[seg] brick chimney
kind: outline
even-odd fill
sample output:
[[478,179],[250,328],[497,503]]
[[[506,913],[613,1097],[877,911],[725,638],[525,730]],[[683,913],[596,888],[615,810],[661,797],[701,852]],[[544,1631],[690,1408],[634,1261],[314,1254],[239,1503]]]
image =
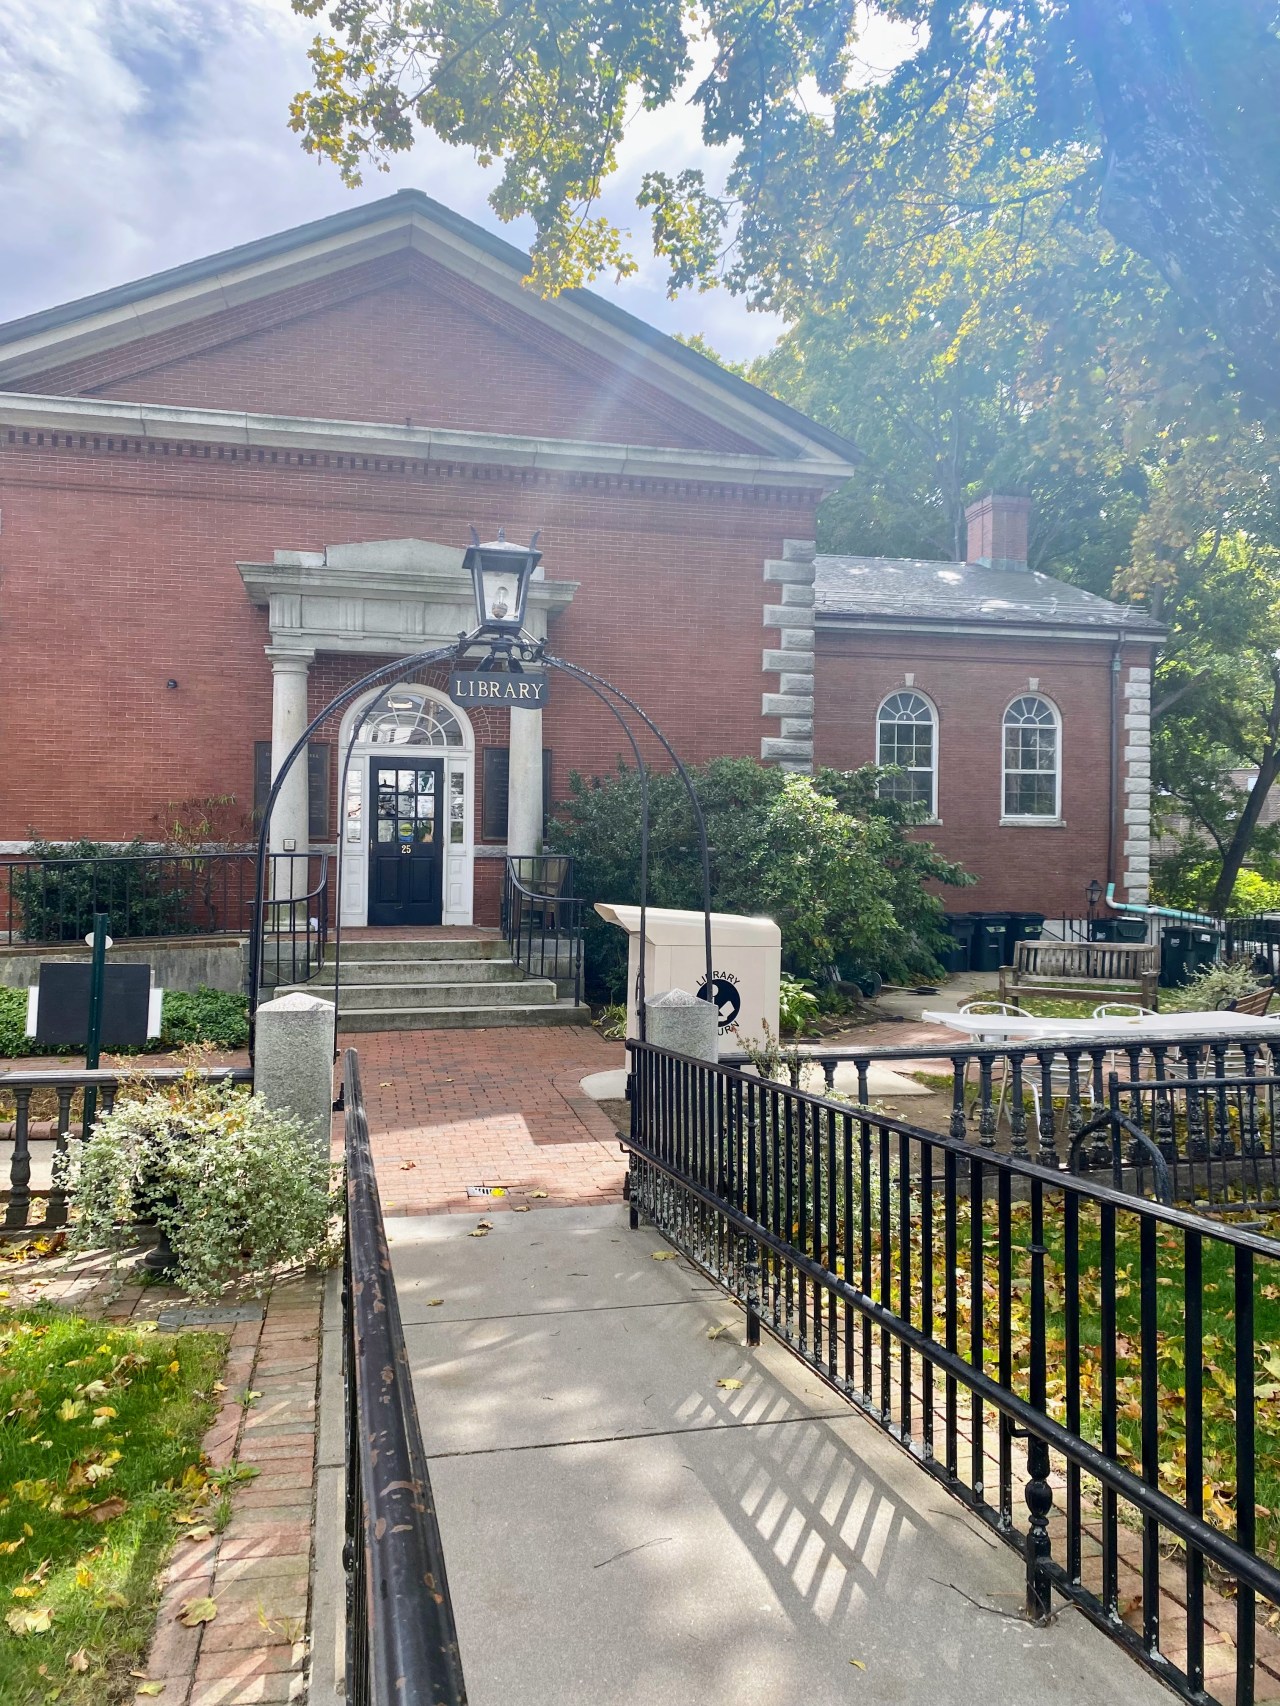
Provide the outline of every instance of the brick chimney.
[[1027,571],[1030,503],[1027,498],[993,493],[978,500],[967,508],[967,562],[985,567],[1009,571]]

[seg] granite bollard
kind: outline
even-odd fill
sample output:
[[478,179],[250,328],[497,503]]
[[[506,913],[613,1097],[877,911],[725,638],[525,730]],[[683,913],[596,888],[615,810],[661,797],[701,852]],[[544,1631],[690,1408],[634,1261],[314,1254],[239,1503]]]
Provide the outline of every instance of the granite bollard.
[[718,1034],[719,1014],[714,1004],[677,987],[646,999],[645,1005],[647,1041],[653,1046],[712,1063],[718,1060]]
[[254,1089],[273,1110],[296,1117],[328,1156],[333,1095],[333,1052],[335,1017],[335,1004],[301,992],[275,998],[257,1008],[254,1068]]

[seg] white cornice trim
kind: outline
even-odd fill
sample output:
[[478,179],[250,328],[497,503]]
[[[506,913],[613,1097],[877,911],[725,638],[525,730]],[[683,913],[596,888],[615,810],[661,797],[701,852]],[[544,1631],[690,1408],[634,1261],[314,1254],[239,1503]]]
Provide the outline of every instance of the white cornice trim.
[[832,453],[813,443],[798,422],[794,428],[752,402],[750,395],[735,395],[662,351],[567,296],[547,300],[525,287],[509,263],[426,216],[419,208],[391,209],[384,217],[202,277],[170,285],[135,301],[116,305],[0,343],[0,384],[21,382],[22,377],[215,314],[404,249],[421,253],[523,315],[637,375],[697,412],[780,454],[800,455],[815,449],[828,458]]
[[189,441],[251,448],[313,450],[331,453],[518,468],[553,473],[579,473],[767,487],[833,488],[847,480],[853,465],[823,450],[803,458],[608,444],[373,423],[290,417],[93,398],[53,397],[30,393],[0,392],[0,427],[79,435],[113,435],[153,441]]

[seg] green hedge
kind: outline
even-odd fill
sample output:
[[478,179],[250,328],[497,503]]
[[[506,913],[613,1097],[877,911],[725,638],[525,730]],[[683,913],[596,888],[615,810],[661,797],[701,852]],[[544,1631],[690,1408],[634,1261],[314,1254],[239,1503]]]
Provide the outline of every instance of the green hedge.
[[[155,1052],[192,1043],[206,1043],[225,1050],[243,1047],[248,1043],[248,1013],[246,996],[202,987],[193,992],[166,991],[163,999],[161,1036],[147,1043],[145,1052]],[[74,1047],[50,1051],[24,1034],[28,996],[25,989],[0,988],[0,1058],[10,1059],[51,1052],[73,1054],[82,1052]],[[113,1050],[115,1054],[131,1051]]]

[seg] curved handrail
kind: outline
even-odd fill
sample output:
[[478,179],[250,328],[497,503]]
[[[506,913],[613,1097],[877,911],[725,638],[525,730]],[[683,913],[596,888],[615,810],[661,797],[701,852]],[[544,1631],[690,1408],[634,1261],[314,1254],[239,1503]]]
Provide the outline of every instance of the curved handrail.
[[[514,959],[526,976],[553,977],[557,982],[572,981],[575,1002],[581,1003],[583,988],[583,901],[572,894],[573,861],[566,855],[507,855],[505,861],[501,920],[503,934]],[[568,859],[562,889],[556,891],[532,889],[516,872],[520,861],[550,858]],[[549,912],[554,922],[548,927]]]

